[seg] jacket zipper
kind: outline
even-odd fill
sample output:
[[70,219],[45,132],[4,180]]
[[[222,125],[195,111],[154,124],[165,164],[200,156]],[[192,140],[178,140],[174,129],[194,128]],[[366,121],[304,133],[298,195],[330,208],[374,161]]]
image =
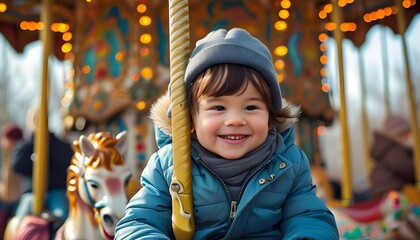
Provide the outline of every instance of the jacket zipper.
[[230,213],[229,215],[231,220],[235,217],[236,213],[237,206],[237,202],[232,200],[231,196],[229,192],[228,187],[222,179],[211,169],[202,161],[200,160],[199,162],[208,170],[221,182],[224,188],[226,195],[227,193],[228,200],[231,204],[230,209]]
[[[227,195],[228,199],[231,204],[230,205],[230,219],[232,220],[235,218],[237,209],[237,205],[238,203],[237,201],[233,201],[231,197],[227,186],[223,180],[211,169],[201,160],[198,161],[217,178],[222,184]],[[271,159],[267,161],[263,164],[251,174],[248,177],[245,181],[240,190],[238,197],[238,201],[239,201],[241,198],[244,191],[245,187],[252,177],[262,169],[271,163],[272,157]]]
[[[241,189],[239,195],[238,199],[240,200],[244,191],[245,187],[252,177],[261,170],[271,163],[271,162],[273,158],[271,158],[271,159],[262,164],[262,165],[251,174],[249,176],[246,180]],[[233,201],[231,204],[231,213],[230,213],[232,224],[233,222],[234,217],[235,219],[237,207],[237,202]],[[232,231],[234,231],[231,226],[225,236],[225,239],[229,239],[229,237],[232,233]]]
[[230,216],[231,219],[234,219],[235,215],[236,215],[237,203],[236,201],[231,201]]

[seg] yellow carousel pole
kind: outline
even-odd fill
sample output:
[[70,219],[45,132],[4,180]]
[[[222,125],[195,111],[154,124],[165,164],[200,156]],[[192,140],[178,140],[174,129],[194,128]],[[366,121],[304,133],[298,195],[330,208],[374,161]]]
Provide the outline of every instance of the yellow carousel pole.
[[345,205],[349,205],[352,201],[353,196],[352,195],[351,172],[351,165],[350,160],[351,158],[349,148],[349,139],[347,117],[347,110],[345,92],[345,86],[343,60],[343,52],[342,43],[343,35],[340,29],[340,25],[342,22],[342,9],[338,5],[337,0],[331,0],[333,7],[332,16],[333,22],[336,22],[336,27],[333,32],[333,35],[336,41],[337,47],[338,75],[339,74],[340,101],[340,116],[342,139],[342,146],[343,162],[342,166],[343,170],[342,189],[342,203]]
[[408,52],[405,37],[406,26],[407,28],[404,9],[402,5],[401,0],[394,0],[398,10],[398,13],[396,14],[399,33],[401,37],[403,47],[405,71],[405,77],[407,88],[408,95],[409,99],[409,104],[411,116],[412,131],[414,142],[414,156],[415,168],[416,184],[417,189],[420,189],[420,136],[417,118],[415,99],[411,77],[410,64],[408,56]]
[[51,52],[51,45],[52,47],[50,24],[51,26],[51,4],[52,0],[43,0],[42,3],[41,22],[43,22],[44,26],[40,33],[40,37],[43,44],[42,67],[40,98],[40,104],[36,114],[37,120],[36,118],[35,147],[36,160],[34,161],[33,174],[34,179],[33,184],[34,193],[33,212],[36,216],[42,213],[44,206],[44,197],[46,189],[46,181],[48,173],[48,141],[49,143],[48,134],[48,96],[49,90],[48,67],[48,59]]
[[11,201],[10,195],[11,191],[10,187],[11,179],[10,168],[11,170],[10,163],[10,150],[8,149],[2,149],[1,155],[2,153],[2,158],[1,177],[0,181],[1,180],[3,184],[3,195],[2,197],[4,201],[9,202]]
[[169,28],[170,50],[170,84],[171,106],[172,135],[173,149],[174,173],[170,188],[172,199],[172,225],[176,239],[192,239],[194,232],[193,206],[190,147],[191,143],[191,129],[190,116],[186,104],[186,92],[184,82],[185,69],[189,56],[189,29],[188,0],[169,0]]

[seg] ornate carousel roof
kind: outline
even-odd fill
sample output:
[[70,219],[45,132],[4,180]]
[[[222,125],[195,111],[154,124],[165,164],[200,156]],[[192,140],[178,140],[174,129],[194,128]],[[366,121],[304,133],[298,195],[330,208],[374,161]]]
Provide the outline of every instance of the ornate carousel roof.
[[[39,22],[42,8],[42,0],[9,0],[0,2],[6,4],[6,9],[0,6],[0,32],[5,35],[14,48],[21,53],[26,44],[39,39],[39,32],[32,30],[22,30],[22,22],[29,21]],[[364,0],[360,1],[348,0],[349,4],[343,7],[343,22],[355,22],[358,26],[358,31],[351,31],[347,32],[345,37],[352,40],[359,47],[364,41],[365,33],[373,26],[377,24],[385,25],[389,27],[396,33],[398,33],[397,22],[394,15],[367,22],[362,18],[367,14],[378,15],[382,11],[386,11],[386,8],[391,7],[395,5],[395,1],[383,0]],[[52,9],[53,15],[53,22],[61,22],[70,24],[74,24],[74,19],[76,12],[76,1],[72,0],[52,0],[53,5]],[[420,8],[419,4],[415,4],[415,0],[402,0],[408,4],[414,4],[406,11],[407,25],[415,15],[420,12]],[[329,4],[330,0],[314,0],[315,10],[322,11],[325,5]],[[61,46],[63,43],[59,32],[55,35],[56,45]],[[260,0],[255,3],[261,6],[266,5],[273,0]],[[63,56],[58,46],[55,52],[56,56],[62,60]],[[314,7],[309,7],[306,14],[313,15]],[[236,0],[226,0],[218,2],[234,3]],[[158,0],[153,5],[158,5],[166,1]],[[146,0],[134,0],[130,2],[150,2]],[[212,3],[218,1],[208,1]],[[189,1],[193,3],[198,1]],[[87,3],[91,1],[86,0]]]

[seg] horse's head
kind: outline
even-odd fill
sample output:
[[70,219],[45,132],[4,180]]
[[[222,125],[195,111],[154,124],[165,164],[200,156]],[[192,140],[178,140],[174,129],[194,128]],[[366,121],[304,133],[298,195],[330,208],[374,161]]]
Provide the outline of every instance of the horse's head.
[[[127,135],[125,131],[115,137],[111,134],[102,132],[91,134],[87,137],[81,136],[79,141],[74,143],[75,153],[69,170],[68,183],[68,194],[70,206],[70,211],[82,211],[86,210],[90,213],[89,217],[91,222],[99,227],[102,236],[108,239],[113,239],[114,232],[116,223],[124,216],[125,211],[125,207],[128,202],[126,189],[128,183],[132,175],[123,155],[127,144]],[[80,205],[80,200],[84,203]],[[77,208],[86,208],[84,209],[75,209]]]

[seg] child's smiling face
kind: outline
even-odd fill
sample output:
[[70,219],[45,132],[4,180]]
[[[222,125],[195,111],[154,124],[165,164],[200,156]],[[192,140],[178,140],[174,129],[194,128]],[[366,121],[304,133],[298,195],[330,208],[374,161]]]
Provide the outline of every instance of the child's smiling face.
[[245,90],[233,95],[216,97],[209,96],[209,97],[202,99],[198,102],[199,107],[198,112],[193,118],[194,127],[199,141],[201,145],[210,151],[226,159],[237,159],[261,145],[267,137],[269,129],[269,112],[265,103],[261,95],[252,84],[247,84]]

